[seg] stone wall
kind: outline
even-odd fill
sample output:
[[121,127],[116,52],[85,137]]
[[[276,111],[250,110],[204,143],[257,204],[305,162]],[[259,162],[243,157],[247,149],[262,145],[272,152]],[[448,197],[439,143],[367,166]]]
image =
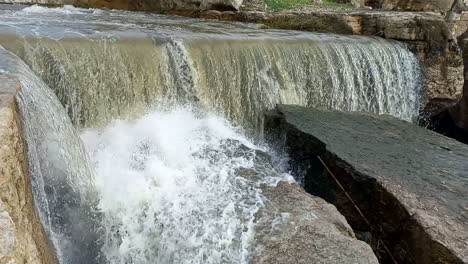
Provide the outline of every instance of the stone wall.
[[20,87],[19,83],[11,77],[0,74],[0,264],[52,264],[57,263],[55,255],[53,254],[48,240],[34,208],[27,166],[25,148],[25,144],[21,135],[21,130],[15,97]]

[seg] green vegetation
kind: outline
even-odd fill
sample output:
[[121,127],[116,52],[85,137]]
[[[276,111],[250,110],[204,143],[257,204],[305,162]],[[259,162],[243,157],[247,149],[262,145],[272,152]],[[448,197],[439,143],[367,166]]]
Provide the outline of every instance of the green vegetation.
[[325,0],[321,3],[316,3],[312,1],[314,0],[265,0],[265,2],[268,8],[275,11],[285,9],[291,9],[296,7],[305,6],[319,6],[340,7],[349,7],[352,5],[348,3],[341,3],[336,0]]

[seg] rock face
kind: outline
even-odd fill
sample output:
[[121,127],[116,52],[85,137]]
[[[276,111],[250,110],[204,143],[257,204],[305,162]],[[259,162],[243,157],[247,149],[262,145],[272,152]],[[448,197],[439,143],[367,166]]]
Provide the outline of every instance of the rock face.
[[434,99],[425,107],[429,109],[432,105],[436,105],[434,109],[430,109],[425,111],[428,116],[426,124],[429,128],[437,132],[453,138],[468,145],[468,66],[468,39],[458,41],[463,50],[464,63],[465,67],[465,74],[464,72],[465,79],[463,93],[463,98],[459,100]]
[[426,11],[433,12],[444,13],[450,10],[456,0],[367,0],[366,4],[374,8],[393,9],[399,10],[416,11]]
[[23,140],[21,133],[15,100],[15,96],[20,87],[18,83],[13,78],[4,75],[0,75],[0,264],[19,264],[23,263],[34,264],[52,264],[57,263],[55,256],[52,252],[47,238],[33,206],[32,194],[31,191]]
[[[468,146],[420,127],[391,117],[354,113],[329,112],[294,106],[280,106],[268,115],[265,127],[271,131],[276,131],[284,139],[292,160],[291,166],[297,175],[303,175],[306,190],[313,195],[317,195],[336,205],[356,232],[367,235],[376,252],[383,252],[381,240],[385,243],[398,263],[468,263]],[[365,215],[371,226],[365,222],[321,164],[317,157],[321,157]],[[390,261],[388,256],[383,254],[379,257],[384,261]]]
[[310,263],[321,264],[343,263],[378,264],[377,259],[369,245],[356,239],[352,230],[344,218],[334,206],[317,197],[307,194],[299,185],[281,182],[275,187],[262,187],[263,193],[266,199],[265,207],[261,209],[257,216],[259,218],[256,228],[255,244],[260,246],[252,263],[273,264],[306,264]]

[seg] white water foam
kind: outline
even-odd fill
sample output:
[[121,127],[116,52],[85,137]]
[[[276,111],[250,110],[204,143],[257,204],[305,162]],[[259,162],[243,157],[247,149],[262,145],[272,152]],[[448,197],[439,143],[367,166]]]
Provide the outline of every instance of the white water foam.
[[260,183],[276,184],[280,179],[291,181],[291,175],[275,173],[265,153],[266,149],[255,144],[238,129],[232,126],[223,118],[209,114],[204,114],[190,108],[177,108],[170,111],[154,111],[134,121],[114,121],[106,129],[85,131],[82,136],[97,173],[96,184],[101,196],[99,207],[103,215],[103,227],[105,235],[102,251],[109,263],[247,263],[252,239],[254,234],[254,215],[262,205]]
[[98,13],[102,11],[98,9],[90,9],[78,8],[71,5],[65,5],[62,7],[55,7],[53,8],[41,6],[40,6],[36,4],[31,6],[30,6],[23,9],[18,12],[27,13],[60,13],[69,15],[72,14],[79,14],[94,13]]

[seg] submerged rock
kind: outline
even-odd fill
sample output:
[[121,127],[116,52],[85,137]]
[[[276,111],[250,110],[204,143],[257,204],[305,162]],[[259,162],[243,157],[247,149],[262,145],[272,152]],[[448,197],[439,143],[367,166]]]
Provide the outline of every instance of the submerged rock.
[[356,239],[353,231],[344,218],[334,206],[317,197],[308,194],[297,184],[292,184],[285,182],[280,182],[276,187],[262,186],[263,194],[266,199],[264,208],[259,211],[256,232],[255,242],[257,246],[257,252],[252,263],[273,264],[299,264],[304,263],[325,264],[340,263],[338,264],[358,263],[363,264],[378,263],[377,259],[369,245]]
[[[318,195],[335,204],[340,212],[345,216],[354,230],[364,234],[371,232],[371,242],[376,252],[383,252],[382,241],[387,246],[398,263],[468,263],[468,146],[410,123],[387,116],[379,116],[370,114],[324,111],[295,106],[279,106],[267,116],[266,128],[284,137],[292,160],[291,164],[296,175],[302,175],[306,190],[311,194]],[[370,226],[363,219],[319,161],[317,156],[321,157],[368,219]],[[381,254],[381,260],[390,261],[390,255]]]

